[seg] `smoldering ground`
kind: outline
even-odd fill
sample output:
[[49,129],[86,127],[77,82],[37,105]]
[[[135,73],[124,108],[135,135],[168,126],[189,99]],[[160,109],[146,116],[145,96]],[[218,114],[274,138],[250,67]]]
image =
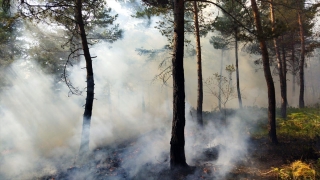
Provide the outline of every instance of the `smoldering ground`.
[[[75,166],[80,138],[84,100],[85,96],[74,96],[68,97],[68,89],[63,82],[56,84],[54,77],[43,73],[36,63],[31,60],[21,60],[15,62],[5,70],[6,80],[10,85],[1,92],[1,160],[1,179],[30,179],[47,174],[53,174],[63,169]],[[136,54],[134,48],[130,48],[135,42],[130,43],[126,47],[109,49],[110,45],[105,44],[92,48],[93,55],[102,54],[94,61],[95,75],[95,98],[91,130],[90,143],[91,149],[108,144],[115,144],[129,138],[137,136],[142,133],[163,126],[163,118],[167,118],[167,100],[161,95],[165,92],[160,86],[151,84],[152,68],[145,66],[140,56]],[[85,71],[81,68],[86,66],[82,63],[73,67],[68,67],[69,77],[74,86],[85,92]]]
[[[76,161],[80,137],[83,96],[76,96],[68,97],[68,90],[65,85],[54,84],[53,77],[43,74],[37,66],[30,62],[17,61],[8,68],[7,73],[12,86],[2,92],[1,97],[1,169],[1,179],[31,179],[65,171],[71,167],[77,167]],[[160,168],[152,172],[159,172],[164,168],[168,168],[168,161],[170,134],[170,116],[167,112],[168,100],[160,101],[158,105],[154,103],[159,98],[153,94],[145,95],[147,100],[152,98],[154,102],[149,103],[145,102],[147,108],[143,112],[142,103],[143,92],[132,88],[126,90],[125,82],[116,82],[111,88],[117,95],[117,90],[121,91],[118,96],[112,96],[110,104],[105,102],[104,86],[98,86],[99,82],[104,82],[104,78],[98,75],[96,82],[96,98],[92,121],[90,143],[91,149],[96,149],[94,159],[99,168],[103,166],[103,160],[119,155],[118,168],[109,177],[117,179],[140,177],[141,178],[148,178],[140,175],[145,166],[158,164]],[[186,111],[187,116],[186,137],[186,151],[187,161],[190,165],[195,164],[197,158],[205,149],[218,146],[218,160],[210,161],[218,167],[217,177],[223,177],[232,167],[235,162],[245,154],[247,134],[243,134],[243,122],[238,118],[233,118],[227,126],[220,126],[214,121],[208,123],[204,130],[199,131],[190,113],[190,106],[187,106]],[[97,175],[86,169],[86,171],[76,171],[66,176],[68,179],[93,178]],[[78,69],[84,64],[80,64],[75,70],[70,77],[74,83],[81,83],[85,76],[84,72]],[[149,87],[151,91],[162,95],[157,88]],[[110,147],[105,151],[98,151],[102,147]],[[110,171],[111,166],[106,165]],[[133,85],[135,81],[130,81]]]
[[[68,91],[65,86],[57,85],[53,84],[53,78],[40,72],[40,70],[34,64],[32,69],[27,70],[25,66],[18,62],[11,65],[7,73],[12,75],[11,82],[13,86],[2,92],[1,100],[1,150],[2,154],[1,165],[1,174],[6,178],[24,178],[28,179],[36,175],[41,175],[41,172],[48,173],[47,169],[54,172],[58,169],[73,166],[75,161],[80,139],[81,119],[83,100],[83,96],[76,96],[68,97]],[[97,89],[96,98],[101,100],[96,100],[94,106],[96,107],[93,113],[91,133],[91,147],[93,149],[102,144],[111,144],[129,138],[156,127],[161,127],[161,115],[166,109],[160,107],[152,113],[152,109],[142,113],[142,93],[132,92],[137,90],[121,91],[119,99],[117,96],[112,99],[112,109],[108,108],[108,104],[102,101],[104,96],[99,96],[99,91]],[[80,73],[79,77],[85,78],[85,75]],[[120,89],[124,89],[123,84]]]
[[[40,68],[31,61],[20,60],[14,63],[6,70],[11,86],[4,90],[1,94],[1,165],[1,179],[29,179],[62,172],[71,167],[76,167],[77,154],[79,145],[84,96],[74,96],[68,97],[68,88],[62,83],[56,84],[53,77],[42,73]],[[118,165],[126,173],[126,177],[120,176],[111,176],[115,178],[132,178],[138,176],[147,164],[161,164],[163,169],[168,167],[168,155],[170,136],[171,116],[168,111],[171,107],[170,100],[167,96],[169,89],[162,89],[158,85],[147,82],[147,86],[141,88],[141,77],[131,71],[138,68],[129,68],[128,64],[115,58],[108,58],[108,67],[98,58],[94,63],[96,70],[96,91],[90,138],[90,146],[92,150],[102,147],[110,147],[110,152],[102,151],[96,154],[94,159],[101,162],[105,158],[111,158],[116,155],[109,153],[118,148],[118,144],[131,140],[132,145],[125,145],[121,154],[122,158]],[[221,154],[216,162],[222,167],[221,176],[228,172],[228,168],[241,154],[245,154],[246,147],[245,142],[246,138],[241,134],[242,130],[238,124],[240,120],[235,120],[222,130],[215,122],[209,122],[205,129],[199,133],[191,115],[189,105],[186,109],[187,118],[186,135],[186,151],[187,161],[191,165],[196,163],[195,159],[204,149],[222,144]],[[70,78],[75,86],[84,87],[85,71],[80,69],[85,65],[80,64],[69,70]],[[91,170],[72,174],[67,178],[95,177]],[[110,86],[111,98],[108,102],[105,91],[106,85]],[[138,65],[139,69],[143,68],[150,68],[142,65]],[[99,48],[96,49],[95,53],[100,53]],[[118,67],[116,71],[110,67]],[[155,169],[158,173],[161,169]],[[201,138],[205,137],[205,141]]]

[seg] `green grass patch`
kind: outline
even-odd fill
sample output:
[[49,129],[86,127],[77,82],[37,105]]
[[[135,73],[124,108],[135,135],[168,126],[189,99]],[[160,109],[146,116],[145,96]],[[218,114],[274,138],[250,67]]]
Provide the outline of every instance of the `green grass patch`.
[[[287,119],[276,117],[277,135],[281,137],[292,138],[302,138],[313,139],[320,136],[320,108],[318,107],[295,108],[289,107],[287,110]],[[268,124],[267,115],[260,120],[256,121],[251,125],[255,128],[250,132],[252,136],[257,138],[264,137],[268,137]]]
[[312,168],[310,164],[306,164],[306,163],[299,160],[293,162],[289,165],[285,166],[281,168],[274,168],[273,167],[272,172],[276,173],[278,179],[279,178],[285,180],[308,180],[316,180],[316,170]]
[[287,119],[277,118],[276,123],[277,121],[277,132],[279,136],[291,137],[296,138],[308,138],[313,139],[316,137],[320,136],[320,111],[318,108],[314,108],[308,107],[309,108],[304,108],[300,109],[296,108],[288,108],[288,112]]

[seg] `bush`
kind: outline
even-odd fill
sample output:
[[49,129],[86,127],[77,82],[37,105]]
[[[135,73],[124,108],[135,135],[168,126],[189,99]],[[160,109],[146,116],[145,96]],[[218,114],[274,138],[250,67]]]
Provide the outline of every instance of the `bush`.
[[290,179],[297,180],[301,180],[299,179],[308,180],[315,180],[316,178],[316,171],[307,164],[301,161],[294,161],[294,162],[289,165],[290,166],[286,166],[283,168],[273,168],[273,172],[275,172],[279,178],[286,180],[292,180]]

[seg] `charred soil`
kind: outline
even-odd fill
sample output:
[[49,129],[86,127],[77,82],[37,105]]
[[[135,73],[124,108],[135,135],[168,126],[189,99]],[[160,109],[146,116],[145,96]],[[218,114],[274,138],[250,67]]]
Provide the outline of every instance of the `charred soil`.
[[[143,152],[143,147],[136,145],[141,137],[150,136],[150,134],[145,134],[142,136],[121,142],[116,142],[111,145],[100,147],[92,151],[85,165],[76,165],[65,170],[60,170],[56,174],[39,178],[44,180],[55,179],[67,180],[72,179],[97,179],[127,179],[138,180],[142,179],[155,180],[172,179],[176,180],[189,179],[206,179],[229,180],[262,180],[285,179],[279,174],[280,170],[287,168],[294,162],[301,161],[308,165],[315,173],[311,179],[319,179],[320,165],[319,157],[320,149],[320,139],[318,133],[319,117],[320,113],[317,109],[314,111],[296,112],[292,112],[286,120],[279,120],[277,125],[280,130],[278,134],[279,144],[275,145],[271,143],[264,132],[267,127],[262,122],[267,122],[266,120],[256,121],[256,124],[250,123],[255,129],[248,127],[246,132],[249,137],[247,140],[247,152],[235,162],[227,164],[229,171],[222,177],[219,175],[223,168],[215,163],[219,156],[219,152],[225,148],[222,144],[205,148],[200,151],[191,159],[186,158],[190,166],[183,168],[170,168],[169,150],[154,158],[153,163],[140,163],[146,152]],[[197,139],[204,143],[205,140]],[[292,111],[298,111],[296,108]],[[195,133],[189,136],[194,136]]]

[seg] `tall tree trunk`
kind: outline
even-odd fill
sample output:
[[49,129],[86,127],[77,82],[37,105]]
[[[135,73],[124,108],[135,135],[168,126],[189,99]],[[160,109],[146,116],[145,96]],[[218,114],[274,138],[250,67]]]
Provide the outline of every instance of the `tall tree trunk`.
[[281,89],[282,103],[281,101],[282,111],[282,117],[285,118],[287,117],[287,108],[288,104],[287,97],[287,65],[286,54],[284,42],[284,38],[282,34],[282,66],[282,73],[283,77]]
[[255,23],[259,42],[262,55],[263,67],[268,90],[268,112],[269,130],[268,128],[269,138],[273,144],[277,144],[278,142],[276,132],[276,123],[275,119],[276,115],[275,111],[276,107],[275,92],[274,84],[270,68],[269,61],[269,56],[266,44],[263,35],[263,30],[261,24],[260,16],[258,8],[255,0],[251,0],[251,2]]
[[184,77],[183,57],[184,53],[184,0],[174,0],[174,34],[172,66],[173,90],[173,112],[172,131],[170,145],[171,143],[170,152],[170,164],[171,168],[179,166],[185,167],[188,166],[186,162],[184,146],[185,146],[184,128],[185,126],[185,100]]
[[295,78],[296,80],[295,73],[296,75],[295,68],[295,55],[294,40],[294,33],[292,33],[292,38],[293,42],[292,40],[291,52],[292,68],[292,96],[294,99],[295,95]]
[[[285,93],[285,81],[286,81],[284,77],[283,64],[284,59],[281,59],[281,57],[278,42],[277,38],[274,37],[273,39],[274,47],[276,53],[276,57],[278,66],[278,70],[280,83],[281,101],[281,114],[282,118],[286,118],[286,97],[284,91]],[[270,0],[270,17],[272,25],[272,31],[274,34],[275,26],[275,20],[274,13],[273,0]]]
[[219,86],[218,99],[219,103],[218,101],[219,104],[218,105],[220,113],[222,109],[221,106],[222,101],[221,97],[222,83],[222,77],[221,79],[222,75],[223,65],[224,49],[221,49],[221,58],[220,69],[220,73]]
[[202,112],[203,100],[203,90],[202,71],[201,53],[201,49],[200,37],[199,28],[198,13],[198,9],[197,2],[195,1],[193,2],[194,16],[195,31],[196,43],[197,61],[197,65],[198,83],[198,87],[197,92],[198,90],[197,103],[197,120],[199,125],[202,126],[203,126]]
[[236,26],[235,31],[235,51],[236,67],[236,78],[238,99],[239,104],[239,108],[242,109],[242,101],[240,89],[239,71],[238,58],[238,29]]
[[81,143],[79,152],[80,158],[83,158],[89,151],[90,128],[90,124],[91,120],[93,103],[94,95],[94,81],[92,63],[91,55],[90,54],[86,35],[84,25],[82,14],[82,1],[80,0],[76,0],[76,19],[82,43],[82,47],[86,63],[87,79],[87,95],[86,99],[85,110],[83,116],[83,123],[81,139]]
[[292,75],[293,80],[292,83],[292,96],[295,97],[295,87],[296,81],[295,83],[296,79],[296,76],[294,72]]
[[305,54],[305,45],[304,30],[302,22],[301,12],[299,10],[298,15],[298,20],[300,32],[301,50],[300,57],[299,72],[300,86],[299,103],[299,108],[304,108],[305,105],[304,100],[304,72]]

